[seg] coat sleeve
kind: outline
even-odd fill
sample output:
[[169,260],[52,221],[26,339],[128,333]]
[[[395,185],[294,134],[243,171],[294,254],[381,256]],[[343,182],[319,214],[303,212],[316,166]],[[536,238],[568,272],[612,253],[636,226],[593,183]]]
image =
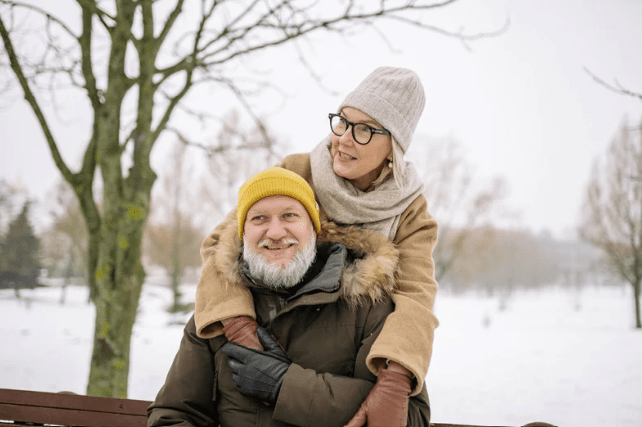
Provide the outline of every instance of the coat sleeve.
[[[344,426],[356,412],[374,385],[375,378],[366,367],[365,359],[382,328],[387,314],[392,310],[392,304],[389,300],[387,303],[377,304],[369,310],[363,331],[362,338],[357,349],[354,368],[354,377],[337,376],[330,373],[320,373],[293,363],[285,375],[273,415],[274,419],[291,424],[311,427]],[[430,410],[425,389],[421,394],[410,399],[408,425],[414,427],[429,427]]]
[[[252,297],[248,289],[237,280],[233,280],[233,274],[225,274],[232,270],[225,257],[228,249],[234,246],[233,239],[237,238],[237,229],[236,208],[204,239],[201,248],[202,266],[201,273],[197,287],[195,305],[195,323],[198,336],[202,338],[211,338],[221,335],[223,326],[222,321],[231,317],[244,316],[256,317]],[[226,268],[220,268],[222,264]]]
[[184,334],[177,354],[167,376],[166,381],[153,402],[147,410],[147,427],[175,426],[186,427],[210,425],[217,426],[219,421],[214,401],[215,373],[213,367],[213,354],[208,341],[197,337],[193,316],[184,329]]
[[400,251],[399,276],[396,289],[393,295],[395,310],[387,319],[380,335],[374,344],[367,358],[368,368],[377,375],[386,359],[398,362],[412,372],[417,380],[416,385],[411,395],[416,395],[421,391],[431,358],[435,330],[439,323],[433,312],[433,307],[438,286],[434,276],[435,270],[432,254],[437,241],[437,223],[427,211],[427,204],[424,196],[419,196],[406,210],[402,216],[394,242]]

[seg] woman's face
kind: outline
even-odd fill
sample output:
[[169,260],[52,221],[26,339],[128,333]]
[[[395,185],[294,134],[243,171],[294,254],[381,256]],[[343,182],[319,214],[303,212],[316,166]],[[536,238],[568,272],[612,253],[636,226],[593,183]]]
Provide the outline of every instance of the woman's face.
[[[333,170],[339,176],[347,179],[358,189],[365,191],[380,174],[383,167],[387,166],[387,158],[391,155],[392,146],[391,135],[372,134],[372,138],[368,144],[362,145],[355,142],[352,135],[351,127],[340,137],[332,133],[331,153],[333,160]],[[356,123],[364,123],[378,129],[384,128],[368,115],[354,108],[346,107],[341,111],[341,115],[351,122]]]

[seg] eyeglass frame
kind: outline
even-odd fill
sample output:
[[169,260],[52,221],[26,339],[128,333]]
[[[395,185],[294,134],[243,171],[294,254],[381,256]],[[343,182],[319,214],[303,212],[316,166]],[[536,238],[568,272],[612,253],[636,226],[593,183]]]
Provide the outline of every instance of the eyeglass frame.
[[[340,137],[344,135],[348,130],[350,127],[352,135],[354,141],[360,145],[367,145],[372,139],[373,135],[377,134],[386,135],[391,135],[391,132],[385,129],[378,129],[371,126],[365,123],[355,123],[351,122],[341,115],[333,113],[329,113],[328,115],[330,122],[331,130],[333,134]],[[370,137],[368,141],[364,143],[359,142],[356,137],[354,131],[356,125],[362,125],[367,127],[370,131]],[[347,124],[346,130],[340,135],[335,132],[332,125],[332,121],[333,117],[338,117],[342,120]]]

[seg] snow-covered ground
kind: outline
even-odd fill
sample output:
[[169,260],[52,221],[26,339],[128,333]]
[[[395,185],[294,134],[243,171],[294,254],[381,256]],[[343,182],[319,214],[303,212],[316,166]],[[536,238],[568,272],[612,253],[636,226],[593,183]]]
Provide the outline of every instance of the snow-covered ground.
[[[633,328],[633,304],[629,289],[589,288],[579,293],[557,289],[518,293],[509,300],[505,310],[500,311],[498,300],[473,295],[461,296],[439,295],[435,311],[442,322],[436,334],[433,358],[427,380],[434,422],[518,426],[538,420],[566,427],[642,427],[642,332]],[[21,299],[16,299],[13,290],[0,290],[0,339],[3,343],[0,356],[0,388],[7,388],[84,393],[87,381],[92,338],[94,309],[87,302],[87,290],[82,287],[67,287],[65,305],[59,304],[62,288],[52,287],[21,292]],[[182,326],[176,324],[177,318],[163,311],[172,297],[168,288],[152,279],[144,288],[132,346],[129,398],[152,400],[162,384],[180,341]],[[188,300],[195,294],[193,285],[182,288]]]

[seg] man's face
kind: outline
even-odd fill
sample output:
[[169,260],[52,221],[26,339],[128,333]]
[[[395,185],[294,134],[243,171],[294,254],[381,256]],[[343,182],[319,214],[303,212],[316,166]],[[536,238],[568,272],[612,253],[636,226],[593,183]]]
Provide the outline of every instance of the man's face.
[[252,250],[262,255],[269,262],[283,268],[290,262],[298,250],[304,247],[310,241],[313,231],[312,222],[306,209],[299,201],[291,197],[278,195],[264,198],[255,203],[248,211],[244,225],[245,239],[245,244],[249,245]]

